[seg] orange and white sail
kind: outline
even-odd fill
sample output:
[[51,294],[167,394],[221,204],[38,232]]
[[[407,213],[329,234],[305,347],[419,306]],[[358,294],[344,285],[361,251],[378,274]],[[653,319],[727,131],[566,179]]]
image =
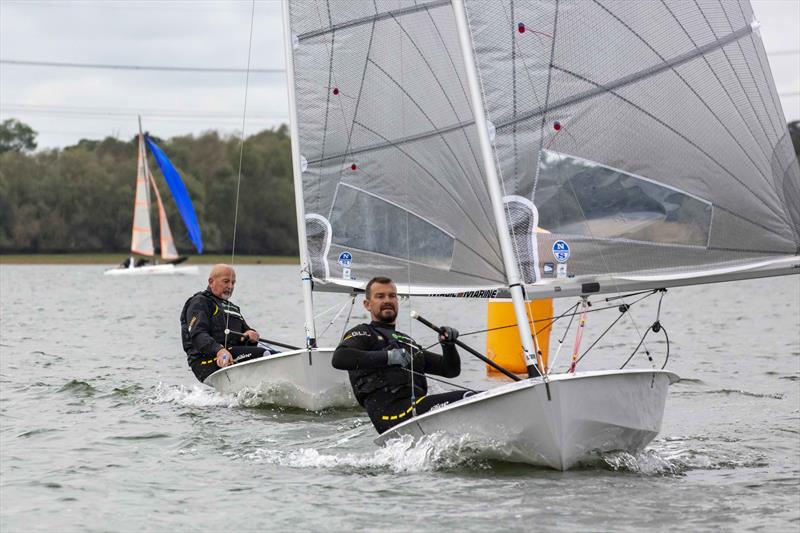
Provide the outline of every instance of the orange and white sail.
[[150,213],[150,201],[148,177],[149,173],[146,161],[146,154],[143,136],[140,132],[139,137],[137,172],[136,189],[132,230],[131,252],[147,256],[154,256],[154,251]]
[[160,234],[160,244],[161,256],[164,260],[169,261],[179,258],[179,255],[176,249],[164,207],[155,180],[150,172],[145,160],[145,169],[156,198],[159,216]]

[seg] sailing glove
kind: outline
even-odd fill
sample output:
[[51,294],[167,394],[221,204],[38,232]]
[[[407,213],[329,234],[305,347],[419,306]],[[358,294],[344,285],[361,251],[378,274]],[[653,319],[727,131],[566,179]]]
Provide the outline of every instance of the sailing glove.
[[448,326],[444,326],[440,328],[439,342],[442,344],[449,345],[454,344],[458,337],[459,333],[456,329]]
[[387,351],[387,364],[390,366],[400,366],[404,368],[408,368],[411,363],[411,356],[405,349],[401,348],[394,348]]

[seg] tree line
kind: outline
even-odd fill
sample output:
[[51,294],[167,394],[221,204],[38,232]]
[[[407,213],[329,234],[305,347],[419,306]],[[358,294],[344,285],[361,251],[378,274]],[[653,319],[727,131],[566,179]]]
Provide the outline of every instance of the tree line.
[[[82,140],[74,146],[35,152],[35,131],[11,118],[0,124],[0,253],[77,253],[126,252],[130,247],[139,139]],[[235,244],[237,253],[259,255],[294,255],[298,253],[296,232],[290,142],[286,125],[252,135],[245,140],[241,169],[240,193]],[[166,140],[151,136],[167,155],[181,175],[194,205],[201,229],[205,253],[230,253],[233,239],[241,140],[210,131],[198,136],[181,136]],[[171,195],[151,154],[147,162],[156,179],[178,250],[183,253],[195,253]],[[157,246],[157,212],[153,207],[154,241]]]
[[[137,161],[137,137],[126,141],[108,137],[103,140],[83,140],[71,147],[34,152],[36,132],[18,120],[10,119],[0,124],[0,253],[77,253],[126,252],[130,246]],[[283,125],[275,130],[262,131],[245,139],[241,170],[240,196],[235,244],[237,253],[257,255],[297,255],[297,248],[290,142],[287,126]],[[233,239],[240,147],[240,140],[210,131],[197,137],[189,135],[164,140],[152,136],[181,174],[193,203],[201,228],[205,253],[230,253]],[[149,167],[155,175],[179,251],[190,254],[194,250],[166,185],[153,158],[149,155]],[[787,125],[800,160],[800,121]]]

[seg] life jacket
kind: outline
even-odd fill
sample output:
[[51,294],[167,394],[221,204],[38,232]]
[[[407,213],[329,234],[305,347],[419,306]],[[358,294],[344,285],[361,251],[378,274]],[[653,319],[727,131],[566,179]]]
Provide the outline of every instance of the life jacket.
[[[409,397],[412,380],[412,375],[409,370],[398,366],[388,366],[381,368],[373,369],[353,370],[349,371],[350,381],[357,400],[363,407],[365,398],[370,394],[379,390],[391,393],[397,393],[406,388]],[[424,374],[425,370],[425,359],[420,346],[412,339],[406,335],[393,329],[377,326],[373,324],[363,324],[380,345],[373,350],[387,350],[395,348],[404,348],[408,351],[414,353],[414,371],[413,378],[415,397],[419,398],[427,394],[427,381]]]
[[226,340],[225,327],[232,332],[244,332],[248,327],[242,315],[238,306],[228,301],[217,298],[207,289],[195,294],[186,301],[180,314],[182,344],[185,352],[190,355],[198,353],[191,341],[189,324],[187,322],[187,312],[190,305],[197,297],[203,298],[206,308],[206,317],[209,321],[207,327],[209,335],[220,344],[228,348],[247,344],[247,339],[243,340],[239,334],[229,334]]

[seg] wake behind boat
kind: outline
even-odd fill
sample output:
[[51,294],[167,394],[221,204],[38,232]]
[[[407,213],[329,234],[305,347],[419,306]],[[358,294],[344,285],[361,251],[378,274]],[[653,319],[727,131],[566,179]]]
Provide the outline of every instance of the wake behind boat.
[[209,376],[204,383],[223,393],[239,393],[243,391],[250,391],[258,394],[268,402],[280,406],[301,408],[312,411],[319,411],[324,409],[353,407],[357,405],[346,374],[334,369],[331,364],[332,348],[312,348],[291,350],[246,361],[222,368]]
[[[154,156],[169,187],[184,221],[189,235],[198,252],[202,254],[202,240],[195,212],[187,191],[177,171],[164,153],[149,136],[143,134],[140,119],[139,127],[136,188],[132,226],[131,255],[119,266],[105,271],[105,275],[119,276],[142,275],[167,275],[180,274],[196,275],[199,271],[198,266],[178,266],[187,259],[178,255],[158,187],[147,163],[147,146]],[[160,254],[162,263],[156,263],[150,215],[151,199],[151,189],[155,197],[157,206],[160,232]]]

